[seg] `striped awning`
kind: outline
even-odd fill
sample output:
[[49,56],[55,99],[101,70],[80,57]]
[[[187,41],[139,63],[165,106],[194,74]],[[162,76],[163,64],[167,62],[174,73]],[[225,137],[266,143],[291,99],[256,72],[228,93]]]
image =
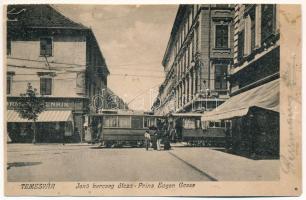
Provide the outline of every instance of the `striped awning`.
[[[70,111],[45,111],[41,113],[40,113],[38,117],[37,122],[60,122],[73,121],[72,116],[72,112]],[[13,110],[8,110],[7,113],[7,122],[33,122],[26,119],[21,118],[17,112]]]

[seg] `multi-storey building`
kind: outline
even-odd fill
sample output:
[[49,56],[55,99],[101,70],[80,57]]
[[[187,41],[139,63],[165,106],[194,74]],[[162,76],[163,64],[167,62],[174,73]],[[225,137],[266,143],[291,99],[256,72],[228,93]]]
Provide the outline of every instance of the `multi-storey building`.
[[230,5],[218,4],[220,5],[180,5],[175,19],[166,51],[162,62],[166,77],[162,85],[160,86],[158,98],[152,108],[157,114],[166,114],[172,112],[208,111],[223,103],[228,97],[228,91],[227,75],[229,67],[232,63],[234,42],[233,39],[233,24],[234,6]]
[[231,97],[214,111],[204,114],[203,121],[220,120],[230,120],[232,123],[232,128],[228,132],[232,134],[233,142],[233,150],[237,152],[243,152],[252,155],[258,154],[271,155],[279,155],[279,95],[280,91],[279,86],[280,45],[279,41],[280,33],[278,19],[279,12],[278,5],[268,4],[259,5],[250,4],[236,5],[235,8],[234,26],[235,30],[234,39],[234,62],[230,70],[230,81]]
[[38,131],[37,138],[39,142],[49,142],[62,141],[63,137],[70,140],[78,141],[84,139],[83,129],[84,119],[84,115],[96,110],[92,107],[88,106],[93,96],[98,94],[102,94],[102,90],[107,88],[107,77],[109,73],[106,63],[94,34],[91,29],[73,21],[64,16],[53,7],[49,5],[8,5],[7,10],[7,84],[6,90],[7,98],[7,122],[8,134],[13,142],[24,142],[31,141],[33,136],[31,124],[28,120],[20,118],[16,110],[16,103],[21,93],[25,93],[28,83],[37,89],[38,95],[43,97],[46,103],[46,111],[40,114],[37,121]]
[[107,88],[105,100],[106,100],[106,105],[102,108],[107,109],[112,109],[116,110],[120,109],[123,110],[127,110],[129,109],[127,103],[124,102],[124,100],[114,93],[111,89]]

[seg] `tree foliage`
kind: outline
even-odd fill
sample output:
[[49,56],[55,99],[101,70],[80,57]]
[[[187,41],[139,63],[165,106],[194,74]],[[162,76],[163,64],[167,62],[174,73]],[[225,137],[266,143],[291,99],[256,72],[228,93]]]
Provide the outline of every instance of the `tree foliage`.
[[17,111],[20,117],[26,119],[34,121],[36,121],[40,113],[44,111],[46,109],[46,105],[45,102],[42,97],[38,97],[37,94],[37,90],[34,88],[32,86],[29,82],[27,88],[26,93],[24,93],[20,94],[20,98],[18,98],[17,103]]

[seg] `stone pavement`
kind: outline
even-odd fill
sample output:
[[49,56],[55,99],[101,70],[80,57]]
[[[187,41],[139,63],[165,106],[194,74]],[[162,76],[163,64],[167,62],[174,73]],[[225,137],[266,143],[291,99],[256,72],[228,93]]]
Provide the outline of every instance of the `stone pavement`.
[[176,149],[168,153],[170,153],[180,159],[188,163],[194,167],[219,181],[271,181],[279,179],[280,165],[280,160],[254,160],[239,156],[234,155],[210,148],[188,148],[188,150],[185,148],[174,148]]
[[35,145],[29,144],[8,144],[8,180],[11,181],[105,181],[134,181],[138,180],[155,181],[159,180],[168,181],[270,181],[279,179],[279,160],[254,160],[223,152],[212,148],[198,147],[185,147],[179,144],[172,145],[172,150],[168,151],[146,151],[142,148],[100,148],[96,145],[80,144],[39,144]]

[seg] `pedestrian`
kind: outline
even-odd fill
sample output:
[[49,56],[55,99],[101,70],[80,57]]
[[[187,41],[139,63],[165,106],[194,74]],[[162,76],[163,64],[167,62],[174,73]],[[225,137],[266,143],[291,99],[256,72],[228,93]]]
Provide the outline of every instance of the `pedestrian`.
[[145,142],[146,150],[148,150],[150,146],[150,142],[151,138],[148,130],[146,130],[144,135],[145,139]]
[[163,140],[164,144],[164,150],[170,150],[171,149],[170,140],[170,136],[169,131],[165,131],[164,134],[165,132]]
[[176,142],[176,130],[173,126],[170,131],[170,135],[171,139],[172,142]]
[[156,142],[157,150],[160,151],[161,147],[162,133],[160,130],[157,130],[156,135]]
[[156,127],[152,127],[152,129],[154,132],[152,137],[151,138],[152,148],[155,150],[157,150],[157,128]]

